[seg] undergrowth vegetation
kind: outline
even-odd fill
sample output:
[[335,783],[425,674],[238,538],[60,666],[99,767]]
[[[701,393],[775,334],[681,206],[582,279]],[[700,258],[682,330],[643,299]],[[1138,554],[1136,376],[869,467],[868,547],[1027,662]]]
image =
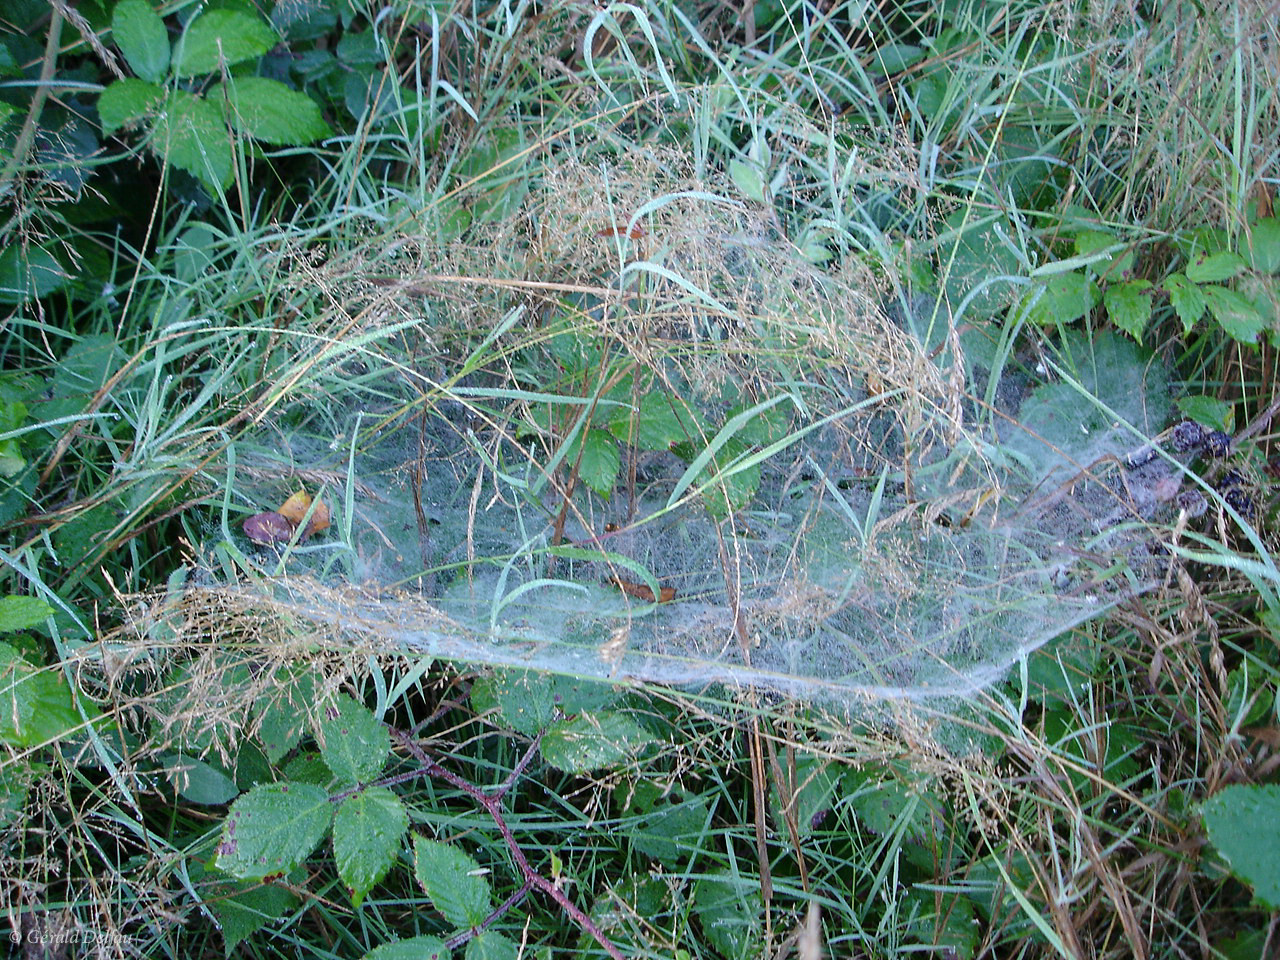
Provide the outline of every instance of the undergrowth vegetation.
[[0,784],[0,900],[17,956],[397,956],[1266,958],[1280,950],[1280,572],[1274,560],[1280,219],[1275,216],[1280,70],[1275,10],[1259,3],[640,3],[251,0],[11,0],[0,23]]

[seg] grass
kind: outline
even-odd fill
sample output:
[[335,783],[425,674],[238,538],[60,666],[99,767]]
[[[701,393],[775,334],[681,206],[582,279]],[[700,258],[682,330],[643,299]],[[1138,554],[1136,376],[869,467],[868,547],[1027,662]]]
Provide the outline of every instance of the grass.
[[[1206,483],[1211,508],[1201,522],[1166,511],[1142,529],[1176,555],[1157,584],[1018,658],[1006,677],[971,698],[841,704],[698,680],[701,660],[772,670],[753,629],[804,642],[807,623],[854,611],[865,598],[761,561],[769,532],[770,448],[811,450],[805,427],[834,414],[839,448],[878,467],[866,477],[817,472],[813,488],[864,505],[844,532],[902,613],[927,576],[893,536],[989,518],[1010,474],[999,464],[1000,383],[1030,384],[1055,361],[1061,330],[1029,324],[1022,300],[1088,229],[1109,232],[1157,286],[1208,230],[1243,252],[1276,190],[1275,18],[1247,5],[1084,11],[1049,3],[802,7],[756,2],[751,30],[725,8],[644,4],[589,15],[572,6],[388,15],[362,99],[315,86],[339,133],[316,147],[240,151],[235,184],[223,193],[146,159],[149,181],[127,179],[116,155],[90,184],[149,184],[150,210],[120,204],[119,230],[79,221],[47,152],[17,159],[29,176],[4,181],[10,249],[55,238],[59,255],[112,264],[109,287],[8,297],[2,400],[26,405],[1,442],[24,464],[5,480],[4,593],[45,599],[52,615],[5,638],[49,682],[40,723],[4,732],[3,907],[30,941],[74,929],[107,955],[359,957],[391,941],[435,935],[469,957],[564,954],[645,956],[1262,958],[1275,948],[1276,922],[1208,841],[1198,805],[1230,783],[1275,783],[1276,607],[1269,477],[1274,346],[1238,343],[1209,315],[1189,329],[1161,298],[1142,336],[1183,397],[1208,398],[1241,443],[1232,463],[1254,483],[1249,517]],[[404,808],[411,831],[470,856],[498,912],[470,939],[417,869],[411,837],[358,906],[329,841],[269,882],[216,869],[228,802],[264,782],[328,783],[323,709],[342,690],[400,736],[378,775]],[[589,615],[622,578],[638,612],[668,582],[714,611],[682,685],[598,685],[641,646],[648,617],[601,634]],[[696,507],[717,539],[617,560],[641,539],[589,539],[667,469],[660,521]],[[302,486],[332,509],[329,531],[262,551],[247,543],[241,524]],[[471,609],[506,632],[483,668],[443,641]],[[678,430],[687,455],[607,453],[646,430]],[[607,417],[649,396],[675,399],[602,439]],[[1073,323],[1092,345],[1116,334],[1106,304]],[[788,416],[775,434],[732,405],[743,395]],[[551,664],[570,677],[529,681],[493,664]],[[912,687],[920,664],[886,661],[882,684]],[[749,606],[762,581],[789,592],[764,615]],[[930,451],[972,449],[929,475]],[[793,558],[810,549],[800,532],[778,525]],[[514,776],[495,818],[480,799]],[[558,893],[527,885],[514,850]],[[65,62],[102,64],[72,47]]]

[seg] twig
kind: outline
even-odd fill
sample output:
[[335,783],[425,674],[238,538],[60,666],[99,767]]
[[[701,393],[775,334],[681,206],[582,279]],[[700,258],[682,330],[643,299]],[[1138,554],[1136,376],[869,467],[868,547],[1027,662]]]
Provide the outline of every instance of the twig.
[[[530,763],[540,744],[542,734],[538,735],[502,786],[490,794],[459,775],[441,766],[429,757],[420,745],[402,731],[392,728],[390,733],[422,764],[421,769],[411,773],[416,776],[423,772],[449,783],[469,796],[489,814],[503,837],[513,860],[525,879],[522,888],[486,918],[479,928],[485,928],[526,895],[530,888],[535,887],[548,895],[615,960],[625,960],[624,956],[585,913],[579,908],[553,883],[537,872],[530,864],[505,819],[501,802],[517,778]],[[458,934],[450,943],[451,947],[463,943],[474,934],[474,929]]]

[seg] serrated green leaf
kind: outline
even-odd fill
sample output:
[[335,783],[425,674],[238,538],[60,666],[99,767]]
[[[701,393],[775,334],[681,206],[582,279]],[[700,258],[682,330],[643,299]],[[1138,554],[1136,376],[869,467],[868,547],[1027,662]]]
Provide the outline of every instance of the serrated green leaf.
[[188,26],[183,37],[178,42],[178,52],[174,61],[174,74],[184,77],[214,72],[223,64],[228,66],[259,57],[276,45],[277,37],[268,25],[259,18],[242,11],[221,9],[208,11],[197,18]]
[[923,891],[913,890],[901,903],[899,910],[907,922],[906,931],[911,940],[937,948],[929,954],[961,960],[973,960],[979,941],[979,927],[975,919],[972,902],[963,895],[954,893],[942,894],[941,903],[933,890]]
[[359,907],[365,894],[384,877],[395,861],[408,826],[408,815],[400,799],[389,788],[371,787],[345,800],[336,811],[333,827],[333,846],[337,869],[352,898],[353,906]]
[[[738,461],[750,453],[750,448],[735,436],[726,440],[699,474],[695,482],[701,490],[701,499],[711,517],[717,520],[723,520],[748,505],[758,489],[761,478],[759,462],[743,466]],[[693,463],[698,455],[692,444],[677,444],[673,449],[681,457]]]
[[243,889],[226,885],[216,885],[206,893],[206,902],[218,921],[223,936],[226,955],[230,956],[238,945],[258,930],[283,916],[297,904],[297,897],[284,887],[254,882]]
[[637,412],[622,407],[608,427],[618,439],[645,451],[668,451],[673,444],[698,438],[702,435],[696,413],[680,400],[661,390],[644,393],[640,399]]
[[728,167],[730,176],[742,194],[750,200],[761,203],[766,202],[766,193],[764,181],[759,171],[755,165],[736,160],[730,160]]
[[1134,280],[1109,285],[1104,294],[1104,303],[1108,316],[1115,325],[1139,342],[1152,314],[1152,284],[1145,280]]
[[1242,257],[1230,251],[1222,251],[1210,254],[1200,254],[1193,257],[1184,270],[1186,277],[1191,281],[1199,284],[1220,282],[1234,277],[1247,267]]
[[493,931],[483,931],[468,942],[465,953],[465,960],[517,960],[522,955],[519,945],[513,941]]
[[[759,413],[750,419],[734,434],[734,438],[751,445],[765,446],[784,437],[790,428],[791,418],[788,405],[777,404]],[[758,404],[751,401],[743,401],[727,411],[724,418],[726,422]]]
[[170,45],[167,31],[161,18],[146,0],[119,0],[114,9],[112,19],[112,36],[129,66],[137,76],[146,81],[157,82],[164,78],[170,64]]
[[430,936],[422,936],[384,944],[365,954],[362,960],[450,960],[451,954],[441,939]]
[[1275,273],[1280,271],[1280,218],[1271,217],[1260,219],[1250,227],[1248,241],[1246,246],[1250,264],[1254,270],[1264,273]]
[[12,243],[0,251],[0,303],[15,304],[47,295],[65,287],[72,279],[54,255],[43,247],[34,245],[26,247],[19,243]]
[[1011,426],[1004,440],[1009,451],[1017,453],[1029,467],[1028,479],[1041,483],[1068,470],[1074,475],[1080,469],[1074,458],[1079,452],[1081,442],[1097,443],[1111,431],[1117,443],[1123,442],[1116,421],[1130,423],[1152,436],[1165,425],[1170,407],[1168,375],[1164,365],[1152,362],[1152,352],[1113,330],[1105,330],[1096,335],[1068,328],[1058,341],[1055,359],[1082,387],[1083,393],[1067,382],[1050,382],[1035,388],[1019,410],[1019,424]]
[[180,754],[170,754],[161,758],[171,780],[182,797],[193,803],[204,805],[220,805],[230,802],[240,791],[232,777],[209,762]]
[[307,725],[307,711],[316,700],[316,684],[314,674],[309,670],[287,670],[277,675],[278,686],[258,700],[254,709],[258,717],[257,736],[267,758],[272,764],[278,763],[300,742]]
[[493,907],[489,884],[480,873],[480,868],[474,859],[453,845],[418,836],[414,840],[415,875],[435,907],[454,926],[469,928],[479,925],[488,915]]
[[282,145],[303,145],[329,135],[333,132],[323,120],[319,106],[307,95],[290,89],[278,81],[259,77],[246,77],[219,88],[216,96],[228,102],[233,125],[239,132],[271,144]]
[[480,678],[471,688],[471,705],[477,713],[497,712],[497,720],[528,736],[534,736],[549,727],[557,718],[570,714],[601,709],[617,699],[618,694],[609,684],[584,678],[575,678],[524,670],[497,670],[492,675]]
[[693,909],[699,920],[708,942],[725,958],[757,957],[761,955],[763,908],[758,884],[753,884],[746,878],[723,874],[703,877],[693,888]]
[[258,879],[287,872],[303,862],[319,845],[329,828],[333,815],[327,791],[315,785],[296,782],[283,782],[256,786],[233,803],[223,826],[215,864],[217,868],[239,879]]
[[777,783],[773,784],[770,795],[776,823],[794,822],[800,836],[807,836],[815,829],[814,824],[819,813],[832,807],[840,786],[841,776],[837,766],[816,758],[802,756],[797,759],[793,768],[789,769],[788,776],[793,772],[795,779],[790,784],[785,797],[779,793]]
[[582,712],[573,718],[555,723],[543,739],[541,746],[543,757],[549,763],[569,773],[585,773],[616,766],[630,759],[655,738],[628,716],[611,710],[597,713]]
[[1201,288],[1209,312],[1225,332],[1237,341],[1248,343],[1256,343],[1259,334],[1271,325],[1271,320],[1247,299],[1236,292],[1220,286],[1208,285]]
[[638,822],[628,827],[627,834],[635,849],[648,856],[673,865],[697,851],[706,840],[711,811],[706,801],[697,795],[688,795],[680,798],[647,781],[642,781],[635,784],[630,793],[627,813],[638,818]]
[[1215,397],[1196,395],[1177,399],[1178,408],[1186,418],[1207,426],[1229,433],[1234,433],[1234,404]]
[[[1095,262],[1088,267],[1091,272],[1112,282],[1119,281],[1133,269],[1134,257],[1133,249],[1121,249]],[[1087,256],[1117,245],[1122,242],[1115,235],[1104,231],[1089,230],[1081,232],[1074,239],[1074,251],[1077,256]]]
[[608,498],[617,480],[621,462],[616,439],[605,430],[589,429],[580,432],[565,457],[565,463],[570,466],[577,462],[579,479],[599,495]]
[[1270,785],[1232,785],[1220,791],[1203,804],[1202,812],[1209,839],[1229,863],[1233,873],[1253,888],[1257,899],[1269,909],[1280,909],[1280,832],[1275,828],[1280,822],[1280,786]]
[[43,624],[46,619],[54,613],[53,608],[43,599],[25,596],[6,596],[0,599],[0,634],[29,629]]
[[333,703],[326,706],[318,725],[318,736],[322,756],[332,772],[339,778],[350,783],[364,783],[374,778],[382,769],[390,752],[390,734],[385,726],[377,721],[369,710],[346,695],[340,694]]
[[1189,332],[1205,313],[1206,303],[1202,290],[1182,274],[1174,274],[1165,279],[1163,285],[1170,297],[1170,302],[1182,323],[1184,332]]
[[1090,277],[1080,271],[1070,271],[1054,275],[1043,281],[1034,283],[1024,300],[1028,322],[1044,327],[1069,324],[1086,315],[1101,299],[1098,287]]
[[[55,742],[69,732],[81,726],[83,721],[72,699],[70,689],[60,670],[35,666],[24,659],[10,644],[0,644],[0,741],[21,747],[36,747]],[[91,719],[98,715],[89,703],[82,701]]]
[[[1010,245],[1009,238],[1018,236],[1003,217],[991,216],[983,217],[973,211],[961,234],[941,240],[937,253],[939,268],[948,301],[958,310],[961,304],[965,304],[964,321],[986,320],[1015,300],[1015,280],[1025,274],[1023,263]],[[956,210],[946,218],[945,226],[948,231],[957,231],[965,221],[965,210]],[[961,322],[958,314],[955,320],[957,325]]]
[[233,171],[232,142],[220,110],[206,101],[183,90],[174,90],[166,108],[155,120],[152,148],[164,159],[212,186],[225,186],[230,183]]

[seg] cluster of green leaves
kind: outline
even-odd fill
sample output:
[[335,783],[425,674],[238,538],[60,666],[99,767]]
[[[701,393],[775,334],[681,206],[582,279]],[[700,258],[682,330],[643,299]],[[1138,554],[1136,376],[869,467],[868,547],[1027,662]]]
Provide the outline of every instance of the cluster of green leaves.
[[1234,244],[1224,229],[1204,228],[1179,235],[1175,245],[1180,261],[1179,268],[1165,275],[1158,285],[1135,274],[1136,249],[1115,233],[1092,228],[1075,233],[1071,258],[1048,262],[1033,275],[1038,278],[1020,303],[1019,314],[1040,327],[1053,327],[1081,320],[1101,303],[1110,322],[1139,342],[1155,318],[1155,296],[1163,293],[1187,336],[1207,314],[1218,328],[1234,341],[1255,345],[1263,334],[1273,345],[1280,341],[1275,316],[1280,297],[1280,220],[1271,217],[1252,220]]
[[281,40],[269,25],[256,14],[233,8],[207,10],[181,26],[177,38],[171,41],[167,25],[146,0],[119,0],[112,14],[112,36],[135,76],[110,83],[97,102],[103,131],[109,135],[128,125],[145,123],[149,147],[167,162],[194,175],[213,189],[228,187],[234,174],[237,138],[250,138],[272,145],[304,145],[331,134],[317,103],[304,93],[291,89],[281,81],[239,69],[247,64],[251,69]]

